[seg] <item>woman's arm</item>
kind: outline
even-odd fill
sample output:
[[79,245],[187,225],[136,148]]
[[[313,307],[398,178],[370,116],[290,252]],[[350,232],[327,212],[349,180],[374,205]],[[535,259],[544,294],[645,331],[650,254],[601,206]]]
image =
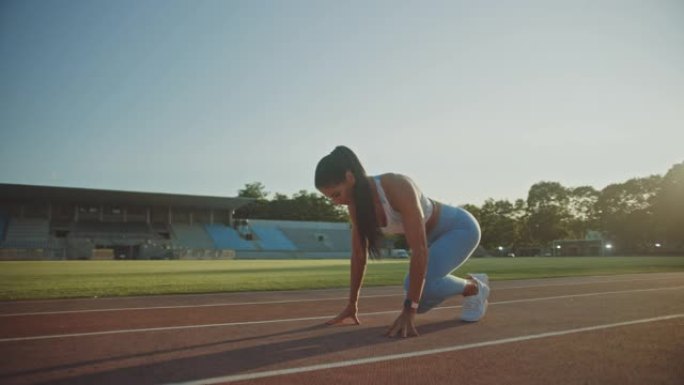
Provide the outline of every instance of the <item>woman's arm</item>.
[[358,302],[360,291],[365,273],[368,254],[367,249],[364,249],[360,241],[357,231],[355,213],[351,205],[349,209],[352,220],[352,250],[350,274],[350,287],[349,302],[343,311],[334,318],[325,323],[332,325],[343,323],[350,318],[354,324],[360,324],[358,317]]
[[[409,179],[401,175],[387,174],[382,181],[389,202],[392,207],[401,214],[406,239],[412,252],[409,271],[409,286],[406,298],[412,302],[419,302],[422,295],[427,268],[428,256],[428,250],[422,211],[416,190]],[[400,314],[388,330],[386,336],[393,337],[399,335],[404,337],[420,335],[415,327],[414,320],[416,312],[416,308],[405,306]]]
[[411,255],[409,273],[410,280],[407,298],[414,302],[419,302],[422,295],[427,268],[428,254],[427,239],[424,222],[424,216],[416,190],[410,180],[405,176],[394,174],[388,174],[384,177],[383,186],[390,204],[393,208],[401,214],[406,239],[411,251]]
[[365,274],[368,255],[368,250],[362,246],[357,230],[356,217],[354,207],[350,205],[349,209],[352,220],[352,250],[350,276],[350,289],[349,302],[353,304],[357,303]]

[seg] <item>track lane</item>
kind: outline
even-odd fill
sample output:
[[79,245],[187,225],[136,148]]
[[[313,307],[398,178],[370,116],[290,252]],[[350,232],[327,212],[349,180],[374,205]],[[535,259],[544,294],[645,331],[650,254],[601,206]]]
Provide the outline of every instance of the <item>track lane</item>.
[[[194,308],[119,310],[77,313],[46,313],[0,317],[0,340],[11,338],[31,337],[45,335],[68,335],[85,333],[113,332],[129,329],[181,328],[185,327],[192,328],[198,325],[214,325],[237,324],[282,319],[321,319],[334,316],[346,302],[346,297],[316,298],[321,294],[316,292],[314,301],[298,302],[245,304],[246,294],[230,306],[205,307],[203,303]],[[511,281],[492,282],[491,302],[521,299],[579,294],[589,290],[608,292],[627,287],[631,290],[646,290],[656,287],[676,287],[684,284],[684,273],[674,277],[656,277],[652,279],[626,280],[622,279],[582,283],[545,281],[546,285],[530,284],[526,287],[511,287]],[[362,296],[360,303],[361,317],[365,313],[390,312],[398,309],[404,295],[399,287],[396,294],[379,294],[373,291]],[[441,306],[454,306],[460,303],[460,298],[454,298],[444,302]],[[306,300],[301,293],[297,293],[298,297],[289,299]],[[155,301],[156,297],[147,297],[148,301]]]
[[[221,293],[144,296],[43,300],[15,301],[0,301],[0,317],[9,317],[17,315],[40,315],[38,313],[68,313],[128,310],[150,310],[174,308],[214,307],[248,305],[268,305],[276,303],[288,303],[292,304],[322,300],[347,300],[348,288],[297,291]],[[493,282],[497,290],[528,289],[540,287],[598,285],[603,285],[622,282],[663,281],[684,279],[684,273],[669,273],[639,274],[600,276],[553,278],[523,280],[497,281]],[[363,297],[404,295],[401,286],[385,286],[383,287],[363,287]]]
[[[332,383],[342,385],[356,385],[362,383],[409,384],[451,384],[465,381],[470,385],[511,384],[530,385],[565,384],[628,384],[641,385],[645,383],[668,384],[681,384],[684,373],[680,358],[684,355],[684,315],[680,317],[667,319],[647,319],[627,324],[600,325],[590,330],[571,330],[559,335],[541,335],[523,336],[517,339],[488,341],[480,344],[458,345],[451,351],[430,353],[425,355],[409,355],[405,357],[376,362],[341,362],[351,366],[331,367],[307,367],[291,368],[289,372],[262,372],[241,381],[240,376],[230,377],[208,378],[180,383],[186,385],[228,383],[239,385],[297,385],[305,383]],[[380,360],[386,357],[373,357]]]
[[[447,304],[444,309],[419,316],[419,331],[424,334],[420,338],[400,341],[387,339],[380,335],[396,315],[396,304],[392,301],[384,305],[391,310],[386,314],[363,318],[364,324],[360,327],[322,327],[319,321],[308,321],[152,332],[132,334],[91,336],[58,340],[24,341],[0,343],[0,354],[8,359],[0,365],[0,383],[37,383],[48,380],[57,383],[77,383],[109,382],[142,384],[181,381],[304,366],[400,352],[425,350],[441,346],[452,346],[454,341],[463,344],[605,324],[684,312],[684,290],[671,288],[661,292],[645,291],[650,287],[682,284],[684,280],[646,281],[646,288],[635,289],[635,280],[619,283],[624,290],[641,290],[629,293],[596,294],[596,289],[616,289],[614,285],[553,285],[534,289],[501,291],[500,304],[492,306],[486,320],[476,324],[462,324],[456,320],[458,302]],[[534,301],[534,296],[540,294],[567,293],[574,290],[588,294],[583,296]],[[285,315],[296,315],[303,310],[291,305]]]

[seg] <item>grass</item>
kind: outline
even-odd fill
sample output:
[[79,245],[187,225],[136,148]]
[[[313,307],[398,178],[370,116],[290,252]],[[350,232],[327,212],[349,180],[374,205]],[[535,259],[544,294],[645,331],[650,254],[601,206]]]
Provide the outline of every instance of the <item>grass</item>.
[[[192,293],[312,289],[347,287],[349,279],[349,262],[344,260],[222,260],[218,261],[64,261],[0,262],[0,300],[120,296]],[[522,279],[550,277],[623,274],[684,271],[684,257],[580,257],[576,258],[503,258],[471,259],[457,271],[458,276],[469,272],[487,272],[492,280]],[[365,279],[365,286],[400,285],[408,269],[407,260],[384,260],[369,262]]]

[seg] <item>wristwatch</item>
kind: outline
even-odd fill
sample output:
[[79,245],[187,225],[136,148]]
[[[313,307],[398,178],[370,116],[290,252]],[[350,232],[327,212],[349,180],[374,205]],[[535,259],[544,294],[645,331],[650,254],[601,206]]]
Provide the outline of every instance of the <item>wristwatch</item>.
[[407,309],[411,309],[415,310],[418,308],[419,304],[418,302],[415,302],[407,298],[404,302],[404,308]]

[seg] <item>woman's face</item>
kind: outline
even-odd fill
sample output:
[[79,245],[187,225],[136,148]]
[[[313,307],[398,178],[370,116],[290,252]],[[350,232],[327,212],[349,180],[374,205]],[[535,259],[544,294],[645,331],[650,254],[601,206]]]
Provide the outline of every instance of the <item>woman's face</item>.
[[348,171],[346,175],[345,181],[335,185],[319,188],[320,192],[331,200],[334,204],[339,205],[348,205],[352,202],[353,198],[352,197],[355,181],[354,177],[352,173]]

